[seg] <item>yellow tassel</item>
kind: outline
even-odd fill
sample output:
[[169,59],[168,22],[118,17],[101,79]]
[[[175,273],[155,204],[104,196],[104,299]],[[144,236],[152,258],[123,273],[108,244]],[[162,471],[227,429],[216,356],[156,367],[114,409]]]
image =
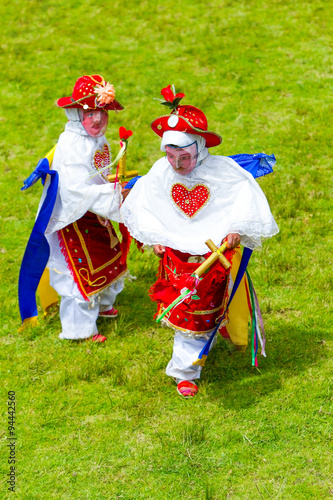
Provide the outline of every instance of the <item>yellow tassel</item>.
[[194,365],[198,365],[203,367],[205,366],[206,358],[207,360],[207,355],[203,355],[201,359],[198,358],[195,362],[191,363]]
[[18,331],[20,333],[26,329],[31,327],[35,327],[37,324],[38,323],[37,316],[34,317],[26,318],[23,322],[21,326]]

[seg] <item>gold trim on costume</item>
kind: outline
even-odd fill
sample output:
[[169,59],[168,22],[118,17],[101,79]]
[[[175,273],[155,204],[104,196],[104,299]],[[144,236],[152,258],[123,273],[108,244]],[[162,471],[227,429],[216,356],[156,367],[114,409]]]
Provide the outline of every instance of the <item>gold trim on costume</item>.
[[[92,287],[98,287],[103,285],[107,280],[106,276],[101,276],[94,281],[90,281],[89,278],[89,273],[87,269],[83,268],[80,268],[78,272],[82,279],[83,279]],[[86,276],[85,276],[81,273],[84,271],[87,273]],[[101,280],[103,281],[100,283],[96,283],[100,281]]]
[[204,315],[211,314],[223,308],[224,304],[223,304],[217,308],[209,310],[205,310],[189,311],[185,310],[184,312],[188,314],[200,315]]
[[182,331],[182,332],[197,336],[204,336],[210,333],[214,330],[215,327],[211,328],[208,330],[198,332],[196,331],[191,330],[184,328],[179,327],[181,326],[175,325],[166,317],[161,321],[168,323],[168,326],[171,326],[173,329]]
[[[103,287],[98,290],[98,294],[100,292],[109,286],[116,281],[118,281],[124,274],[128,272],[128,271],[126,268],[123,272],[116,276],[116,278],[112,281],[108,283]],[[93,291],[88,293],[85,290],[85,293],[89,298],[92,294],[93,296],[96,292]],[[81,287],[83,288],[83,286],[80,280]]]

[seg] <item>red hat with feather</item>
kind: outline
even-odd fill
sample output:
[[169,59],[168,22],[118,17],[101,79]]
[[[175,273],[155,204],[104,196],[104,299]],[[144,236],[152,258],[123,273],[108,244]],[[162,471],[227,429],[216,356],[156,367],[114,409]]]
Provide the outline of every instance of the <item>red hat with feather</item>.
[[214,132],[208,131],[208,125],[206,116],[200,109],[190,105],[179,105],[179,101],[186,95],[182,93],[175,94],[174,86],[172,90],[170,85],[160,91],[165,100],[160,102],[171,109],[171,114],[162,116],[154,120],[151,124],[151,128],[158,136],[162,137],[164,132],[171,130],[172,131],[186,132],[204,137],[206,141],[206,146],[207,148],[219,145],[222,141],[222,137]]

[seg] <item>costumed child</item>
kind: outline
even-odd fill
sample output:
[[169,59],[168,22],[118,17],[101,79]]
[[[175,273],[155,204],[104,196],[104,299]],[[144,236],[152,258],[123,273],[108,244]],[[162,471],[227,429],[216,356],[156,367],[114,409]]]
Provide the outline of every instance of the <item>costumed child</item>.
[[[153,245],[154,253],[161,258],[158,279],[149,292],[152,300],[157,301],[159,318],[164,315],[163,323],[174,329],[175,333],[172,357],[166,369],[166,374],[176,379],[178,392],[185,397],[195,395],[199,387],[193,382],[199,378],[206,357],[216,338],[215,334],[217,330],[240,348],[244,350],[248,342],[248,311],[245,275],[239,285],[232,303],[230,302],[234,283],[241,260],[240,243],[250,252],[261,245],[261,240],[279,232],[264,194],[251,174],[230,157],[211,156],[208,149],[220,144],[222,139],[219,135],[208,130],[207,119],[201,110],[193,106],[178,104],[185,94],[176,94],[170,85],[161,92],[165,100],[161,103],[171,108],[171,114],[157,118],[151,124],[152,129],[161,139],[161,150],[167,154],[155,163],[149,172],[137,181],[121,208],[123,220],[132,237],[147,245]],[[212,254],[204,242],[210,239],[215,247],[226,241],[224,256],[231,265],[231,270],[223,267],[218,259],[199,277],[195,273],[200,263]],[[248,165],[255,164],[266,173],[271,172],[270,163],[275,163],[275,156],[260,155],[237,155]],[[220,258],[221,249],[213,254]],[[175,298],[179,304],[174,305]],[[182,300],[177,299],[181,294]]]
[[[52,165],[46,180],[39,210],[40,219],[47,217],[45,236],[43,231],[36,229],[38,241],[33,245],[30,238],[22,264],[19,285],[19,294],[21,314],[23,320],[28,316],[34,317],[34,312],[28,314],[25,310],[29,301],[29,278],[38,282],[33,275],[41,265],[38,261],[47,261],[51,285],[61,297],[60,314],[62,329],[59,338],[72,340],[92,338],[93,341],[102,342],[107,338],[98,333],[96,321],[99,315],[110,319],[116,317],[118,312],[114,307],[116,298],[123,288],[124,276],[127,270],[126,263],[126,255],[129,235],[123,225],[119,225],[123,238],[121,243],[110,220],[119,222],[119,210],[122,200],[121,187],[119,183],[110,183],[107,179],[109,171],[106,167],[111,164],[111,155],[109,145],[104,135],[108,124],[108,111],[121,111],[124,107],[116,100],[114,87],[99,75],[87,75],[79,78],[76,82],[71,96],[58,99],[57,105],[64,110],[68,120],[64,131],[60,136],[55,149]],[[49,201],[52,189],[54,198],[53,202]],[[37,171],[43,167],[39,165],[35,172],[40,176]],[[41,176],[45,180],[45,172]]]

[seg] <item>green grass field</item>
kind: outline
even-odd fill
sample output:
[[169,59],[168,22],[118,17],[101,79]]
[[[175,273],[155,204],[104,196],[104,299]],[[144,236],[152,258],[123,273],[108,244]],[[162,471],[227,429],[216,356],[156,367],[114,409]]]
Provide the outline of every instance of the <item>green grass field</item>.
[[[333,497],[332,459],[333,419],[332,262],[332,162],[330,156],[332,141],[332,36],[333,14],[329,0],[211,0],[99,2],[88,0],[3,0],[1,4],[0,57],[1,79],[0,96],[1,234],[0,435],[0,499],[121,500],[324,499]],[[20,264],[33,223],[42,188],[38,185],[21,193],[22,182],[40,159],[54,145],[65,124],[65,114],[54,105],[56,99],[69,94],[79,75],[99,73],[112,83],[125,111],[111,116],[107,136],[114,152],[118,150],[118,126],[132,129],[127,166],[144,174],[161,154],[158,139],[150,129],[150,122],[165,111],[156,100],[162,87],[172,83],[187,96],[182,102],[202,108],[208,117],[209,129],[221,134],[225,141],[211,153],[224,155],[261,152],[276,154],[275,173],[258,181],[267,196],[281,232],[252,257],[250,272],[261,303],[268,338],[267,359],[259,358],[259,369],[251,368],[251,352],[239,353],[220,340],[207,362],[196,399],[182,400],[164,371],[172,350],[173,331],[157,326],[153,320],[154,309],[147,292],[156,275],[157,261],[149,249],[143,255],[132,245],[129,267],[136,280],[128,284],[116,303],[121,315],[114,321],[101,320],[101,332],[109,336],[105,345],[59,341],[60,324],[58,315],[40,319],[38,327],[18,333],[20,322],[17,299],[17,283]],[[16,437],[16,492],[8,491],[8,391],[15,391],[17,406]]]

